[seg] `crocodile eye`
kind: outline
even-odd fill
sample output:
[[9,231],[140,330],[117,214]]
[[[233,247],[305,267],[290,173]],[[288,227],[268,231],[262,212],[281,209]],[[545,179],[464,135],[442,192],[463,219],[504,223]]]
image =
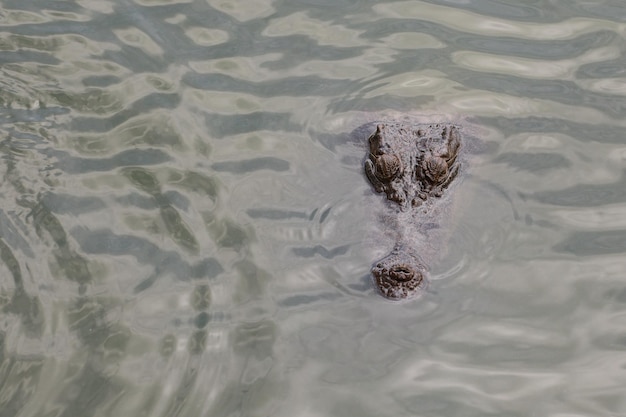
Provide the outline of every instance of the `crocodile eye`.
[[426,159],[425,159],[423,167],[426,175],[430,180],[436,183],[446,178],[448,171],[448,167],[447,163],[444,159],[439,157],[432,156]]
[[388,180],[393,178],[397,175],[401,168],[401,164],[400,160],[397,156],[386,154],[384,154],[376,158],[376,171],[377,175],[382,179],[386,179]]

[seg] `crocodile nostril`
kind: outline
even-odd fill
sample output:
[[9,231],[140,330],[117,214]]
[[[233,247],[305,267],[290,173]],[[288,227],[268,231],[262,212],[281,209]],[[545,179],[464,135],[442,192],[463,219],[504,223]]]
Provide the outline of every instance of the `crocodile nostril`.
[[406,265],[399,265],[393,267],[389,272],[389,276],[393,279],[400,282],[406,282],[412,279],[415,275],[410,267]]

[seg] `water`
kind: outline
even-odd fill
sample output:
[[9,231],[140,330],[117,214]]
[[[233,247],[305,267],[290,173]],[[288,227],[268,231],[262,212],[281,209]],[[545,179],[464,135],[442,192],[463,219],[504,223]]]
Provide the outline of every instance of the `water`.
[[[170,0],[65,1],[5,0],[0,3],[0,416],[530,416],[624,416],[626,376],[626,218],[625,59],[626,9],[621,0],[472,0],[377,2],[372,1]],[[471,164],[442,223],[446,238],[432,262],[432,280],[426,295],[409,303],[388,303],[373,291],[369,276],[370,264],[390,250],[378,214],[385,208],[381,196],[373,194],[361,171],[366,147],[349,133],[364,122],[396,115],[463,122],[466,134],[477,139],[469,159]]]

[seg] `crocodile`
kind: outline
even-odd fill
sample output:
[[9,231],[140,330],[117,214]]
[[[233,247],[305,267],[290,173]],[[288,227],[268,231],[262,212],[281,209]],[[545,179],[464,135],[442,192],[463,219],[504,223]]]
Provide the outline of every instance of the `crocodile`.
[[462,141],[459,126],[445,123],[431,124],[415,124],[396,122],[384,122],[376,124],[376,130],[368,137],[369,153],[364,162],[364,168],[366,176],[376,192],[385,194],[391,205],[396,207],[396,224],[398,239],[391,253],[374,264],[371,271],[377,288],[382,295],[391,300],[403,300],[417,296],[426,285],[428,268],[411,243],[415,239],[407,235],[417,230],[424,229],[427,224],[432,224],[437,213],[436,202],[441,198],[457,176],[461,167],[459,155],[462,147]]

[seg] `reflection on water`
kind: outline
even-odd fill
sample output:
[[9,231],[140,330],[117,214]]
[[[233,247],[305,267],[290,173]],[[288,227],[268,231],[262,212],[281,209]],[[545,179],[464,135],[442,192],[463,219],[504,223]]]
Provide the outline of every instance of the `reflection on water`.
[[[391,1],[143,0],[52,2],[7,0],[0,11],[0,416],[148,415],[152,416],[423,415],[625,415],[626,296],[624,288],[626,233],[624,125],[626,86],[623,40],[626,12],[621,0],[586,1],[428,0]],[[390,250],[381,199],[374,195],[361,171],[366,148],[357,126],[397,114],[462,122],[467,136],[480,139],[472,148],[471,167],[449,211],[429,290],[415,302],[388,303],[375,293],[369,277],[370,264]]]

